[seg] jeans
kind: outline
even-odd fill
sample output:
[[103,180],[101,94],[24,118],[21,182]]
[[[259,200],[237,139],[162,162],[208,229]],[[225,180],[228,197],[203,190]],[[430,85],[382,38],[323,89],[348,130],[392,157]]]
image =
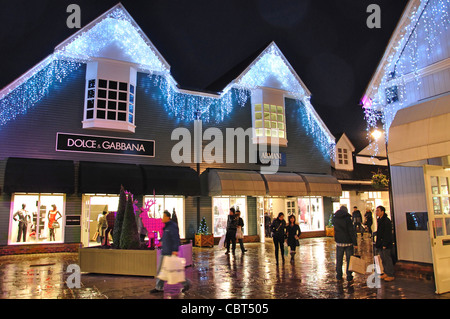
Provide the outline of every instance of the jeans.
[[336,246],[336,274],[337,272],[336,278],[338,279],[342,279],[343,275],[343,271],[342,271],[344,252],[345,254],[347,266],[346,264],[346,270],[347,280],[352,280],[353,278],[352,272],[348,270],[350,259],[354,252],[354,247],[352,246],[346,246],[344,247],[340,246]]
[[232,245],[232,251],[235,252],[236,246],[236,231],[227,231],[226,236],[226,248],[228,253],[230,249],[230,242]]
[[380,249],[378,250],[381,258],[385,274],[390,277],[394,277],[394,265],[392,259],[392,252],[390,248],[386,248],[388,249]]
[[[164,281],[158,278],[156,278],[156,285],[155,289],[162,291],[164,290]],[[157,271],[157,275],[158,275],[161,269],[162,263],[164,258],[166,257],[170,257],[171,256],[167,256],[161,255],[161,257],[158,264]],[[182,283],[182,284],[185,289],[186,289],[190,286],[190,282],[191,281],[187,280]]]
[[21,238],[22,236],[23,238],[23,242],[26,242],[27,228],[27,224],[19,221],[18,230],[17,242],[20,242]]
[[281,255],[284,262],[284,239],[280,238],[278,238],[274,236],[273,239],[273,240],[275,247],[275,255],[277,263],[278,263],[278,259],[279,247],[281,251]]

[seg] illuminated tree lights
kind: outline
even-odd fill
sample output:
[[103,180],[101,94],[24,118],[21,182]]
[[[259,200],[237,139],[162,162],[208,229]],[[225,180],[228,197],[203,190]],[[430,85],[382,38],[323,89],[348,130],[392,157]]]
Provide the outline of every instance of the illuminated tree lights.
[[303,110],[301,121],[309,134],[315,137],[316,144],[324,151],[324,155],[333,156],[335,143],[333,137],[313,109],[306,88],[285,59],[276,45],[272,43],[246,71],[243,75],[231,83],[219,94],[205,94],[198,92],[180,90],[170,72],[170,67],[132,19],[123,7],[117,7],[101,17],[96,24],[91,24],[58,47],[53,54],[16,81],[0,92],[0,126],[4,125],[18,116],[24,114],[44,97],[55,82],[60,82],[79,67],[103,55],[111,46],[120,49],[114,52],[121,52],[123,60],[138,65],[139,71],[148,74],[154,86],[159,87],[162,93],[162,102],[168,114],[181,121],[191,121],[200,119],[206,123],[221,123],[237,106],[244,107],[250,99],[252,91],[274,79],[279,87],[298,100],[297,106]]
[[[410,20],[401,33],[399,40],[395,44],[391,54],[386,59],[380,83],[369,89],[371,93],[363,98],[362,102],[367,123],[367,130],[368,136],[381,122],[385,132],[386,139],[388,139],[389,129],[398,111],[410,105],[417,100],[411,93],[411,87],[418,91],[422,86],[421,77],[421,69],[442,59],[442,49],[447,43],[450,12],[450,0],[422,0],[420,4],[410,15]],[[408,83],[414,84],[407,88]],[[375,156],[378,150],[373,150]]]

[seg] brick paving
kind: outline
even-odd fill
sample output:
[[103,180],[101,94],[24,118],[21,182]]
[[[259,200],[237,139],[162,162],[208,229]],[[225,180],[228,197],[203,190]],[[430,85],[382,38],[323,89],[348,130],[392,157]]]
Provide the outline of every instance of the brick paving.
[[[81,288],[67,288],[66,281],[68,276],[67,267],[72,264],[77,264],[78,255],[73,253],[63,253],[11,256],[0,256],[0,299],[184,299],[195,300],[218,299],[450,299],[450,294],[436,295],[433,281],[398,277],[392,282],[381,282],[380,288],[371,288],[366,284],[369,274],[363,275],[356,274],[353,283],[335,281],[335,246],[333,238],[310,238],[301,240],[301,245],[297,254],[295,264],[291,264],[288,256],[285,264],[275,265],[273,244],[270,239],[265,243],[246,243],[247,253],[243,256],[238,248],[235,255],[225,255],[224,250],[217,247],[211,248],[193,248],[194,265],[186,269],[186,276],[192,283],[192,289],[182,294],[178,286],[168,286],[164,294],[153,295],[148,293],[155,285],[155,278],[89,274],[81,274]],[[360,244],[363,258],[371,260],[371,241],[366,237]]]

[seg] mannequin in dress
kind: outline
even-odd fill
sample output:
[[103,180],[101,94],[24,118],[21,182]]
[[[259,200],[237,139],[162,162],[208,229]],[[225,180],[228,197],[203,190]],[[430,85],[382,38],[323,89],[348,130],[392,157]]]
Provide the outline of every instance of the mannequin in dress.
[[54,226],[54,222],[59,220],[62,216],[60,212],[57,209],[55,204],[52,204],[52,209],[48,214],[48,224],[50,237],[50,241],[55,241],[55,233],[56,229]]
[[[20,242],[20,239],[22,236],[23,242],[26,242],[26,238],[28,223],[31,219],[26,209],[26,204],[22,204],[22,209],[18,211],[14,214],[13,219],[14,221],[18,221],[18,231],[17,242]],[[15,218],[18,217],[18,219]]]

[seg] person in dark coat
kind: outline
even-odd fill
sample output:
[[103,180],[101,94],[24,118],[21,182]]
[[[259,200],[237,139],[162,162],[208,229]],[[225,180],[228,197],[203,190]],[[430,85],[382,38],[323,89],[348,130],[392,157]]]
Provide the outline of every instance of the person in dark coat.
[[362,215],[360,211],[358,210],[357,206],[354,206],[353,208],[352,217],[352,221],[355,228],[356,233],[360,232],[361,234],[363,233],[362,220]]
[[357,239],[355,229],[353,226],[352,219],[351,215],[348,212],[347,207],[341,206],[339,210],[335,212],[333,219],[334,230],[335,234],[336,248],[336,279],[341,281],[343,276],[343,271],[342,271],[344,252],[346,259],[347,264],[346,273],[347,277],[347,281],[353,281],[353,273],[348,270],[350,259],[350,257],[354,254],[354,250],[357,249]]
[[294,263],[295,259],[294,259],[296,252],[296,247],[299,246],[299,239],[301,234],[301,230],[299,226],[296,222],[296,220],[295,215],[290,215],[288,218],[288,224],[286,228],[287,242],[287,243],[291,250],[290,252],[291,256],[291,261],[289,262]]
[[282,259],[283,264],[285,262],[284,255],[284,243],[286,236],[285,232],[286,226],[286,222],[284,219],[284,213],[280,212],[277,217],[272,223],[270,227],[275,248],[275,253],[276,263],[278,266],[279,260],[278,255],[279,249],[280,247]]
[[367,208],[366,211],[364,218],[365,218],[364,224],[367,228],[368,233],[369,232],[371,238],[372,236],[372,230],[373,220],[372,213],[371,209]]
[[[179,246],[180,248],[181,244],[178,225],[171,220],[171,214],[167,211],[168,210],[164,211],[162,221],[165,225],[163,229],[163,233],[161,241],[162,243],[161,257],[159,262],[158,267],[157,273],[159,274],[164,258],[170,257],[171,255],[178,256]],[[164,282],[158,278],[156,280],[156,287],[149,293],[158,293],[163,292],[164,286]],[[191,284],[189,280],[182,283],[183,287],[183,292],[187,291],[190,288]]]
[[384,274],[380,277],[386,281],[391,281],[395,279],[394,274],[394,266],[392,258],[393,241],[392,224],[390,220],[387,216],[385,211],[385,207],[379,205],[376,209],[377,221],[377,225],[376,240],[375,245],[377,252],[381,258],[384,270]]
[[226,233],[226,249],[227,249],[225,254],[229,254],[230,250],[230,242],[232,245],[232,253],[235,254],[236,244],[236,237],[237,227],[238,221],[235,215],[235,208],[231,206],[229,216],[228,214]]
[[264,216],[265,230],[265,237],[269,237],[271,236],[270,232],[271,218],[267,212],[266,212]]
[[[240,215],[241,214],[239,210],[237,210],[236,213],[237,224],[238,230],[239,228],[242,236],[243,236],[244,230],[244,222]],[[243,254],[248,251],[244,248],[243,237],[241,238],[237,238],[238,241],[240,245],[241,251]]]

